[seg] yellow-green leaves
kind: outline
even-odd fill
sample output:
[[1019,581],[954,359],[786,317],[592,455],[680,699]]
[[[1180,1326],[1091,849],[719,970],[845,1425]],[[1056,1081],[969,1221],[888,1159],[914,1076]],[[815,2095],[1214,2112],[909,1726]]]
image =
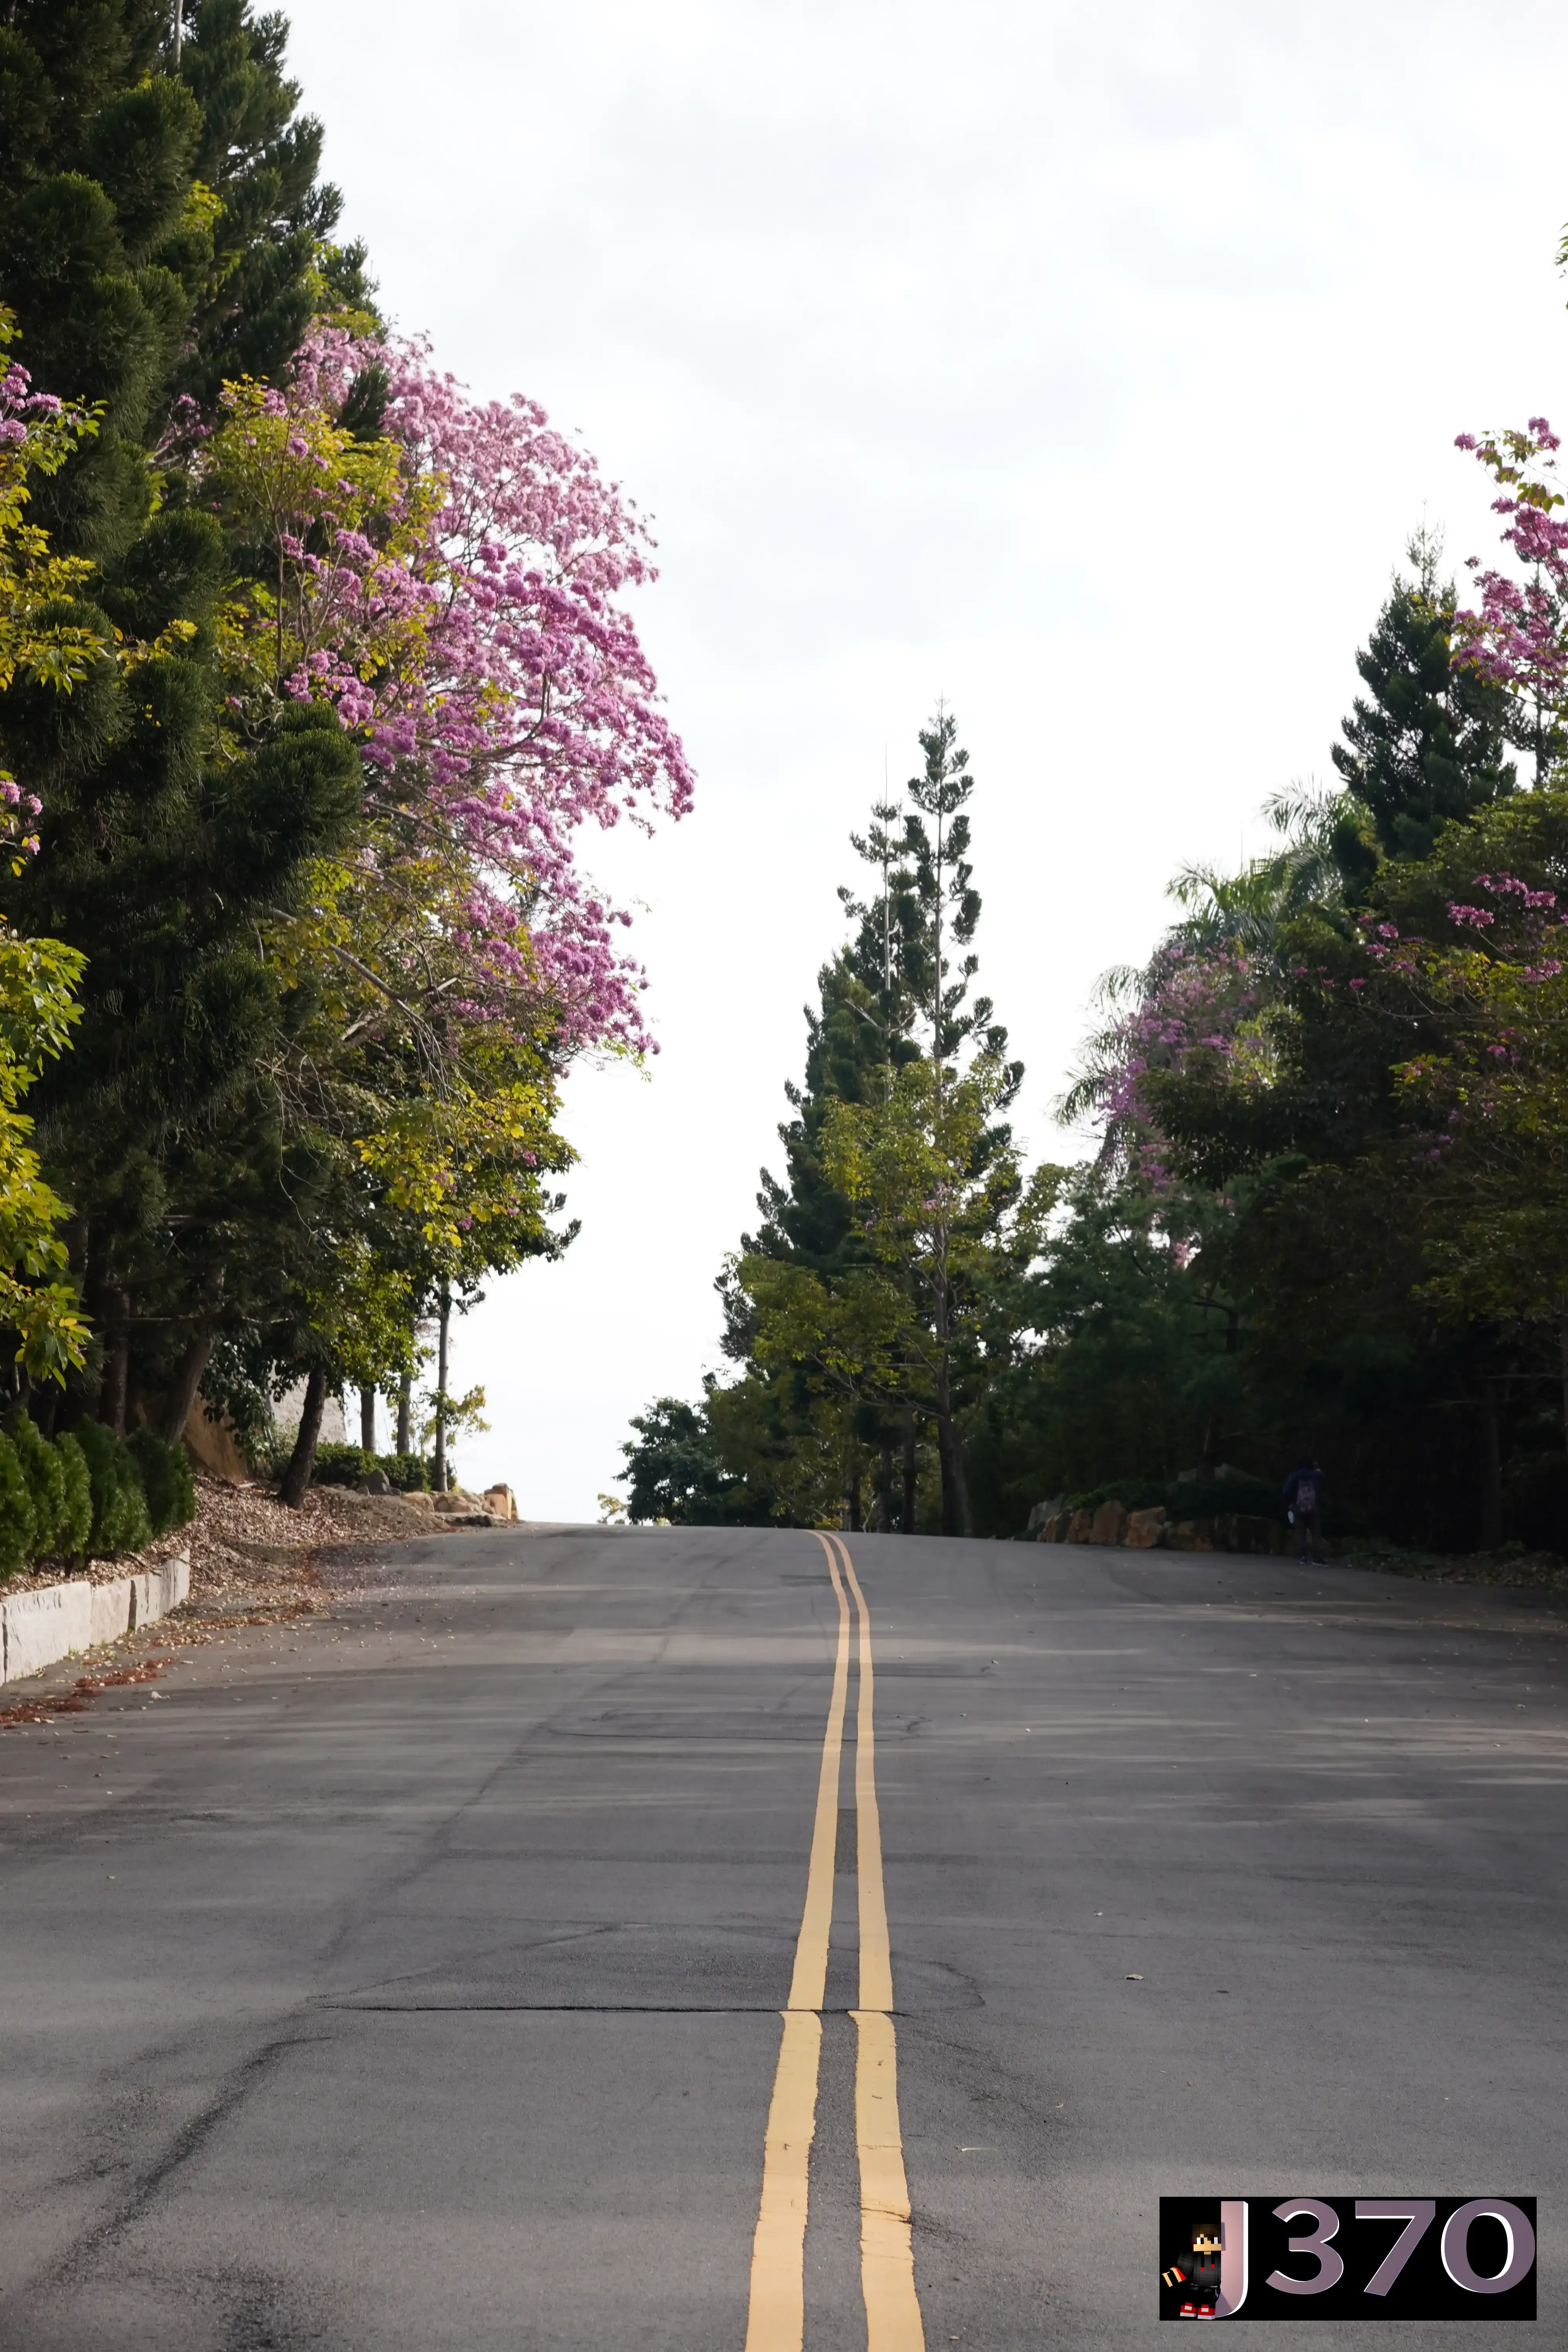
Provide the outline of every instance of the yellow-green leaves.
[[64,1051],[80,1011],[73,994],[86,960],[57,940],[24,940],[0,932],[0,1321],[21,1335],[16,1356],[33,1379],[61,1378],[67,1369],[82,1363],[87,1329],[58,1230],[69,1209],[44,1179],[31,1139],[34,1122],[17,1108],[46,1060]]

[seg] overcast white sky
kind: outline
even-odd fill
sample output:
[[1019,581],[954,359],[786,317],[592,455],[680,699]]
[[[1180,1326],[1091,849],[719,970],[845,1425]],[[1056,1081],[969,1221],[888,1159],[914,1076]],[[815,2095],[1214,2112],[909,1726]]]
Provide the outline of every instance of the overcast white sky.
[[636,931],[663,1051],[649,1073],[577,1071],[566,1089],[582,1236],[563,1263],[503,1282],[461,1332],[455,1380],[487,1384],[492,1433],[462,1449],[465,1478],[508,1477],[527,1517],[595,1517],[632,1412],[720,1362],[713,1275],[744,1227],[803,1048],[802,1006],[840,932],[835,887],[853,875],[846,838],[882,784],[912,772],[917,728],[944,695],[972,751],[984,979],[1028,1066],[1019,1124],[1036,1156],[1065,1156],[1050,1114],[1100,971],[1148,951],[1177,865],[1262,845],[1258,805],[1281,783],[1330,771],[1329,746],[1355,687],[1353,659],[1411,530],[1439,525],[1456,561],[1492,544],[1484,488],[1454,434],[1561,409],[1568,330],[1552,255],[1568,205],[1568,160],[1538,100],[1568,86],[1568,16],[1531,0],[1312,6],[952,0],[295,0],[291,58],[392,314],[484,395],[523,388],[587,442],[656,520],[663,574],[638,617],[700,782],[697,814],[651,845],[626,834],[584,845],[595,871],[642,908]]

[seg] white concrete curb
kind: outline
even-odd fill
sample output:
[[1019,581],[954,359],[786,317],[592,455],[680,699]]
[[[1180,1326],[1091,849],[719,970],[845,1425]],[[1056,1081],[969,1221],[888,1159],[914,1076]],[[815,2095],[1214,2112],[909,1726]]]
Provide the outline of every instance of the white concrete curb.
[[0,1685],[35,1674],[65,1656],[110,1641],[166,1614],[187,1599],[190,1581],[190,1556],[177,1553],[154,1570],[98,1584],[79,1580],[24,1591],[0,1601]]

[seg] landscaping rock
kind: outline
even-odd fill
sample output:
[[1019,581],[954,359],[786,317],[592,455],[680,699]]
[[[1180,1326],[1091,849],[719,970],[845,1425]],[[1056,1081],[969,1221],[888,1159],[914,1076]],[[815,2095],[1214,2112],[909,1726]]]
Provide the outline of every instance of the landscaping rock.
[[1171,1533],[1170,1541],[1173,1548],[1184,1550],[1212,1552],[1215,1547],[1215,1522],[1212,1519],[1189,1519],[1177,1522]]
[[1061,1539],[1068,1543],[1082,1544],[1090,1541],[1093,1515],[1086,1510],[1080,1510],[1071,1513],[1065,1534]]
[[1125,1547],[1138,1549],[1155,1548],[1165,1540],[1167,1529],[1167,1514],[1163,1505],[1135,1511],[1128,1516],[1122,1540]]
[[1089,1541],[1098,1545],[1119,1545],[1129,1517],[1123,1505],[1113,1499],[1101,1504],[1093,1514]]

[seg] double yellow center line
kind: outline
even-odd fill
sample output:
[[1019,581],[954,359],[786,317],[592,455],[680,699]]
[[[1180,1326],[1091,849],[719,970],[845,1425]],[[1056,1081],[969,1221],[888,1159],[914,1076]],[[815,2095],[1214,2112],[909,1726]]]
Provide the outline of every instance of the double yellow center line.
[[924,2336],[914,2283],[909,2200],[899,2119],[890,1959],[874,1759],[874,1679],[868,1611],[847,1548],[837,1538],[821,1534],[839,1616],[834,1679],[823,1749],[805,1898],[766,2131],[763,2189],[752,2256],[746,2352],[802,2352],[805,2322],[804,2266],[810,2150],[815,2132],[824,1998],[831,1926],[844,1725],[847,1710],[853,1595],[858,1631],[858,1692],[855,1767],[859,1964],[855,2105],[860,2180],[862,2284],[869,2352],[923,2352]]

